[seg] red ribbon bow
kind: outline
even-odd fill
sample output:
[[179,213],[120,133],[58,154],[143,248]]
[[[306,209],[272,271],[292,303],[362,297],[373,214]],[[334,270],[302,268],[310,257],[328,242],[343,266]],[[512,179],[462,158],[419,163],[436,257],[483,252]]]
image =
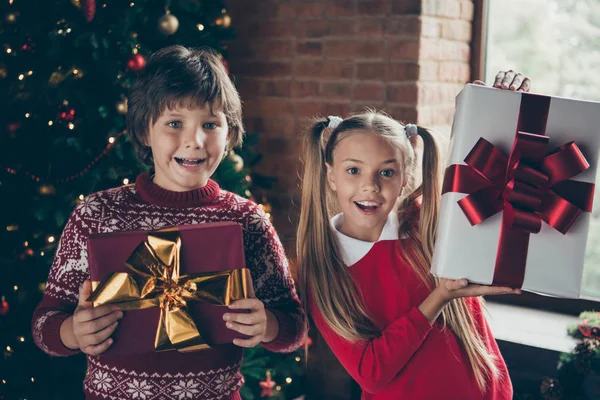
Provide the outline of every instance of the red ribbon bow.
[[[544,134],[530,133],[518,131],[508,158],[495,146],[483,138],[479,140],[464,160],[466,165],[450,165],[445,174],[442,193],[455,192],[470,194],[457,203],[473,226],[503,210],[502,225],[497,253],[493,284],[517,288],[522,287],[530,234],[540,232],[542,220],[564,235],[583,211],[592,212],[594,184],[568,180],[589,168],[589,164],[575,143],[571,141],[546,156],[550,138]],[[541,125],[545,131],[545,119]]]

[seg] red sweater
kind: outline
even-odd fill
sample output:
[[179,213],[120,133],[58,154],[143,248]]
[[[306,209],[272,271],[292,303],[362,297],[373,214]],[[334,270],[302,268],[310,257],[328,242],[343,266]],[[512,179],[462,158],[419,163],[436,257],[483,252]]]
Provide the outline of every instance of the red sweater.
[[[66,356],[77,353],[62,344],[59,331],[61,323],[74,312],[78,301],[78,289],[84,280],[89,279],[87,252],[87,239],[91,233],[139,230],[153,230],[168,226],[223,221],[235,221],[242,225],[247,268],[251,271],[256,295],[278,319],[280,328],[278,338],[263,346],[271,351],[284,352],[295,350],[303,343],[305,316],[300,306],[283,248],[275,231],[265,214],[255,203],[223,190],[211,179],[205,187],[189,192],[170,192],[153,184],[147,172],[138,177],[135,184],[95,193],[79,203],[63,231],[50,272],[43,300],[34,313],[32,324],[33,336],[37,345],[49,355]],[[85,399],[145,399],[149,400],[200,399],[240,399],[239,390],[243,383],[240,368],[243,352],[242,348],[232,345],[193,353],[166,352],[145,354],[123,358],[105,358],[88,356],[88,372],[84,381]]]
[[310,313],[316,325],[334,353],[348,372],[359,384],[363,391],[363,399],[376,400],[413,399],[430,399],[459,400],[482,399],[497,400],[512,399],[512,387],[505,364],[477,299],[469,298],[469,305],[476,322],[478,331],[482,334],[489,351],[497,356],[501,374],[500,380],[494,381],[490,380],[485,393],[481,393],[474,378],[466,353],[454,334],[437,322],[432,326],[417,308],[431,292],[401,257],[396,216],[391,214],[378,242],[373,243],[363,242],[341,234],[337,229],[341,224],[342,214],[332,220],[345,263],[349,267],[368,308],[382,332],[381,336],[368,342],[350,343],[333,332],[325,322],[314,302],[309,303]]

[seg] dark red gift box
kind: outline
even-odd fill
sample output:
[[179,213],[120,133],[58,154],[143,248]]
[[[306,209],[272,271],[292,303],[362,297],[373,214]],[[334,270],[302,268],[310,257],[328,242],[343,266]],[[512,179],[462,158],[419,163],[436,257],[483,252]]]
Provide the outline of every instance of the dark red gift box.
[[[241,226],[233,222],[219,222],[177,226],[181,239],[180,261],[181,275],[229,270],[245,268],[245,261]],[[90,277],[92,281],[101,281],[115,272],[131,272],[125,263],[139,244],[146,241],[149,231],[131,231],[123,232],[92,234],[88,243]],[[154,343],[161,312],[159,306],[139,310],[125,311],[116,331],[113,335],[114,342],[102,356],[120,356],[150,352],[154,352]],[[205,341],[210,345],[229,344],[236,338],[248,338],[226,327],[223,314],[234,311],[225,306],[194,301],[188,303],[188,311]]]

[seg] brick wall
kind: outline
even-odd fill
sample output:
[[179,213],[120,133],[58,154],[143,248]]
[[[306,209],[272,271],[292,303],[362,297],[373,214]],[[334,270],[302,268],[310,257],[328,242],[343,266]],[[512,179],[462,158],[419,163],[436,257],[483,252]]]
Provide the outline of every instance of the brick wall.
[[[395,118],[437,129],[442,144],[452,122],[455,95],[470,78],[469,59],[473,12],[473,0],[228,0],[229,8],[238,38],[230,46],[229,63],[238,83],[244,104],[244,117],[249,132],[260,132],[259,151],[264,157],[256,171],[278,178],[277,184],[266,194],[273,207],[274,224],[292,259],[294,255],[295,234],[300,192],[299,186],[301,134],[310,123],[308,118],[318,115],[346,115],[352,111],[359,111],[366,106],[384,110]],[[322,339],[317,336],[309,360],[311,398],[345,399],[361,397],[351,381],[329,351]]]
[[229,45],[230,67],[238,83],[244,104],[244,115],[248,131],[261,133],[259,151],[264,157],[256,171],[278,178],[277,184],[265,194],[273,206],[274,223],[291,255],[294,244],[295,227],[298,211],[301,134],[310,123],[308,118],[318,115],[346,115],[352,111],[359,111],[367,106],[385,110],[395,118],[447,131],[452,119],[455,95],[469,78],[469,46],[474,2],[462,0],[326,0],[317,1],[296,0],[230,0],[228,4],[238,38]]

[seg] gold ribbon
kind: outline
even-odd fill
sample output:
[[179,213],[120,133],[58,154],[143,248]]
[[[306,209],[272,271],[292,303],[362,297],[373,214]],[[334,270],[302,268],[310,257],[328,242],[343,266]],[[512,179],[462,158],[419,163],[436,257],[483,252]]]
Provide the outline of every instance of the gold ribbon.
[[238,299],[254,297],[250,271],[245,268],[180,276],[180,259],[181,237],[176,227],[148,233],[148,238],[135,249],[125,264],[132,272],[128,273],[124,272],[114,273],[102,281],[92,282],[93,291],[89,299],[95,307],[106,304],[117,304],[121,310],[136,310],[160,306],[161,312],[154,345],[156,351],[176,350],[186,352],[209,348],[201,336],[186,307],[188,301],[203,301],[213,304],[226,306]]

